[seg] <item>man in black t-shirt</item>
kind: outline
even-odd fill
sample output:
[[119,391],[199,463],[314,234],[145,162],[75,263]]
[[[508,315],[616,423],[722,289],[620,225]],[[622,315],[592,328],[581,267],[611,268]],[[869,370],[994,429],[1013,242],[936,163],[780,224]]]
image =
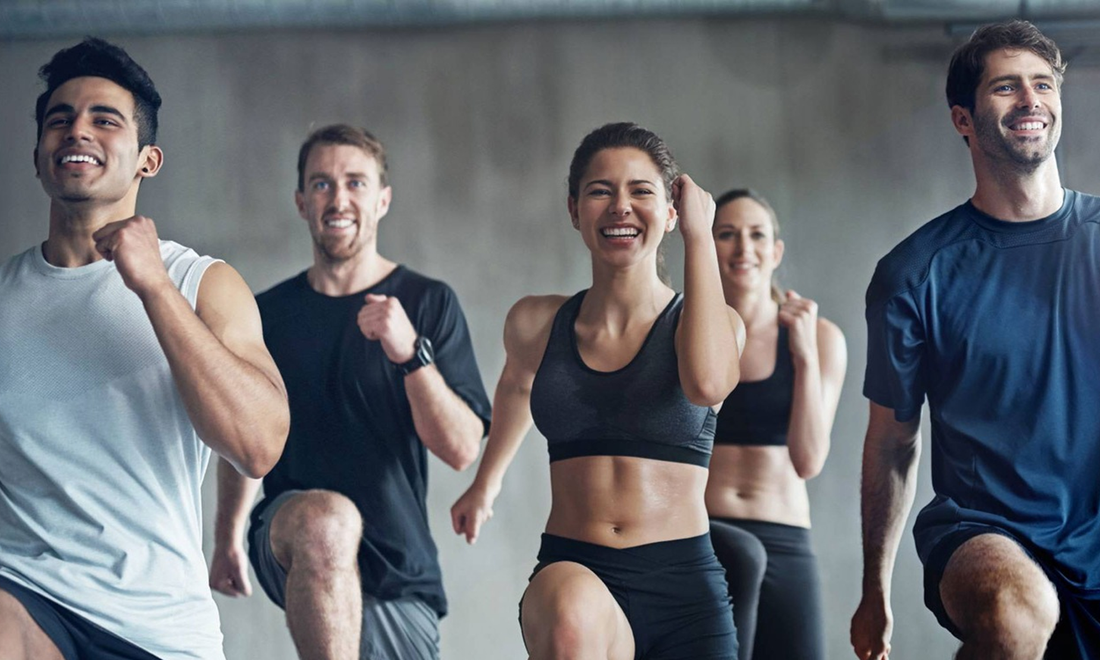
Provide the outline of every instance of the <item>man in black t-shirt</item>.
[[[263,482],[265,496],[250,516],[248,556],[267,595],[284,610],[300,657],[323,659],[417,660],[439,658],[438,619],[447,613],[436,549],[429,532],[426,508],[427,450],[459,471],[474,462],[489,422],[490,409],[475,360],[465,319],[453,291],[446,284],[424,277],[377,254],[377,229],[391,202],[384,148],[368,131],[337,124],[315,131],[300,148],[296,203],[313,239],[313,267],[257,296],[267,344],[286,381],[291,411],[291,432],[282,458]],[[219,499],[210,587],[232,596],[250,594],[243,544],[247,511],[260,485],[219,463]]]

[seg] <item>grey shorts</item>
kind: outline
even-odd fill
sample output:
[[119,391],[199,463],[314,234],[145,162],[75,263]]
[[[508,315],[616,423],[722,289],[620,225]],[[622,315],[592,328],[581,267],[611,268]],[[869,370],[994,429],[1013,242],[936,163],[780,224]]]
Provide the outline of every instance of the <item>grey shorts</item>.
[[[408,597],[391,600],[382,600],[368,594],[363,594],[362,634],[360,648],[360,660],[439,660],[439,620],[436,612],[419,598]],[[279,509],[286,501],[303,491],[288,491],[276,496],[258,517],[258,523],[249,530],[249,556],[259,584],[275,604],[285,609],[285,591],[287,572],[277,561],[271,548],[270,535],[271,522]]]

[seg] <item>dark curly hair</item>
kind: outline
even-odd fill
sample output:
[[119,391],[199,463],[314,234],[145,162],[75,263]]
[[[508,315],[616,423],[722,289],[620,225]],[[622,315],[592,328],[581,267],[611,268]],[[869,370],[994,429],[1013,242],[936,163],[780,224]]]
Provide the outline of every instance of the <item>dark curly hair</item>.
[[135,120],[138,131],[139,148],[156,143],[158,124],[157,116],[162,100],[147,72],[139,65],[121,48],[99,38],[87,37],[82,42],[69,48],[58,51],[49,62],[40,68],[39,77],[47,84],[47,89],[38,98],[36,104],[37,140],[41,137],[46,106],[53,93],[66,82],[74,78],[88,76],[105,78],[121,86],[132,94],[135,102]]

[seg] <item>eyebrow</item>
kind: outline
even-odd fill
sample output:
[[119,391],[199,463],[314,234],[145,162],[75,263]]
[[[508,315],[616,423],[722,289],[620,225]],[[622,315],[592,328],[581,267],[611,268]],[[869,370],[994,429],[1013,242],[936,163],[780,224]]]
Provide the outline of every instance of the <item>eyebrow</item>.
[[[1006,74],[992,79],[986,84],[989,86],[994,86],[1006,82],[1019,82],[1023,80],[1024,76],[1019,74]],[[1040,73],[1028,76],[1030,79],[1044,81],[1054,81],[1055,77],[1051,74],[1045,73]]]
[[[318,179],[329,180],[335,179],[330,175],[325,173],[315,172],[310,174],[307,178],[308,181],[313,181]],[[345,178],[352,179],[358,179],[369,180],[368,174],[356,172],[349,172],[345,174]]]
[[[126,117],[117,109],[111,106],[103,105],[94,105],[89,108],[89,112],[97,114],[109,114],[115,116],[125,121]],[[62,103],[54,106],[47,110],[43,117],[46,118],[55,114],[66,113],[74,113],[75,109],[72,105]]]
[[[604,185],[612,188],[614,184],[610,180],[604,179],[589,181],[585,186],[585,189],[593,185]],[[628,182],[628,185],[637,185],[642,184],[656,186],[654,182],[644,179],[635,179]]]

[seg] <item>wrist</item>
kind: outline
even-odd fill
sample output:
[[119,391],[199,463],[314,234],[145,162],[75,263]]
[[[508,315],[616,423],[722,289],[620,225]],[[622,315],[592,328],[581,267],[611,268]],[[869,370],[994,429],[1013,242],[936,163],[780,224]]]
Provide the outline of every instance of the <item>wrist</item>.
[[433,364],[435,360],[434,350],[430,341],[427,337],[419,336],[414,340],[412,354],[400,361],[391,359],[391,361],[400,375],[404,377],[423,367]]
[[159,277],[154,281],[150,283],[132,287],[132,289],[138,296],[144,304],[148,305],[177,293],[179,292],[173,281],[165,273],[163,277]]

